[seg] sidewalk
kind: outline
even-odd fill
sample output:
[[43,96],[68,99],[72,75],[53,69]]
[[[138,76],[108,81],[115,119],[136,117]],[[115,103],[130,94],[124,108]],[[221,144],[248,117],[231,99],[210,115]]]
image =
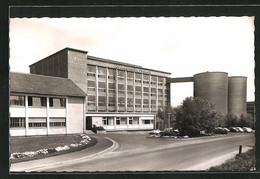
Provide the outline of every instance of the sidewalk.
[[110,151],[115,147],[115,143],[113,140],[95,135],[91,136],[94,137],[98,140],[97,144],[88,148],[82,150],[61,155],[50,157],[49,157],[42,159],[34,160],[23,162],[15,163],[11,164],[10,171],[10,172],[14,172],[33,171],[37,169],[41,169],[41,168],[55,165],[59,165],[67,163],[76,162],[74,161],[90,158],[97,155]]

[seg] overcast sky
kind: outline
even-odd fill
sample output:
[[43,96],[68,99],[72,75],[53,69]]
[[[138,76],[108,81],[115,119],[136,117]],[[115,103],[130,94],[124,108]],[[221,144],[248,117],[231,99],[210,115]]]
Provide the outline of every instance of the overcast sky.
[[[160,18],[34,18],[10,19],[10,71],[25,72],[29,73],[29,65],[66,47],[87,51],[89,55],[99,57],[140,65],[144,67],[173,73],[171,77],[185,77],[192,76],[197,73],[209,71],[221,71],[228,72],[230,76],[248,76],[247,101],[254,101],[254,17],[214,17],[166,18],[162,17]],[[173,106],[179,105],[184,98],[188,96],[193,96],[193,83],[171,84],[171,101]]]

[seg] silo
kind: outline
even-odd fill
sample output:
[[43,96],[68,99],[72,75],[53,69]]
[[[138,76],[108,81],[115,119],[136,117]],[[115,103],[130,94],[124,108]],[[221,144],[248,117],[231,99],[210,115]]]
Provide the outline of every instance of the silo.
[[239,117],[242,113],[246,113],[246,103],[247,85],[247,77],[239,76],[228,77],[228,112],[232,113],[238,116]]
[[194,75],[194,97],[199,97],[209,102],[218,110],[223,114],[227,114],[228,110],[228,73],[224,72],[207,72],[203,73],[199,73]]

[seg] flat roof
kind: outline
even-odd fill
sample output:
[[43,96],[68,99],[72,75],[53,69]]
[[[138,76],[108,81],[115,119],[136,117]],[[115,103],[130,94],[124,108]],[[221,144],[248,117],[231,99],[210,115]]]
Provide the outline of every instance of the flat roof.
[[31,94],[53,95],[58,96],[70,96],[85,97],[86,93],[77,86],[74,82],[69,79],[65,78],[56,77],[41,75],[32,74],[24,73],[10,72],[10,92],[22,93]]
[[[88,55],[87,58],[93,60],[100,61],[102,62],[115,64],[128,66],[132,67],[139,68],[146,70],[154,71],[164,73],[170,74],[172,73],[168,72],[157,70],[147,68],[141,67],[143,66],[128,63],[122,62],[117,61],[104,58],[97,57]],[[85,53],[87,54],[89,52],[85,51],[79,50],[71,48],[65,48],[65,49],[78,52]]]
[[[171,74],[172,73],[168,72],[157,70],[146,68],[141,67],[143,66],[131,64],[129,63],[121,62],[113,60],[111,60],[103,58],[91,56],[88,55],[87,57],[88,59],[102,62],[115,64],[129,66],[134,68],[138,68],[146,70],[158,72],[167,74]],[[88,51],[85,51],[72,48],[67,47],[57,52],[42,59],[28,66],[30,67],[39,62],[44,60],[61,52],[66,50],[68,51],[72,51],[88,54]]]

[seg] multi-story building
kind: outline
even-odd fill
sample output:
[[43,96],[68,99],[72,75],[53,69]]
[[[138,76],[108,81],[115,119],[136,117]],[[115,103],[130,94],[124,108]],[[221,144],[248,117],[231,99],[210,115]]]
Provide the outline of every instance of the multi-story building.
[[161,108],[170,104],[170,84],[165,79],[171,77],[171,73],[149,69],[136,65],[89,56],[88,52],[69,48],[66,48],[29,66],[30,67],[30,73],[35,74],[58,77],[67,78],[71,80],[87,94],[85,99],[86,103],[85,108],[85,123],[84,130],[90,129],[93,125],[102,126],[108,131],[123,130],[148,130],[154,128],[156,111]]
[[10,75],[10,135],[13,136],[47,135],[56,134],[63,134],[82,133],[84,132],[83,127],[85,115],[84,114],[85,109],[84,104],[86,94],[74,83],[70,79],[31,74],[17,73],[11,72]]
[[[225,114],[229,112],[239,115],[246,112],[246,77],[237,76],[229,78],[227,72],[209,72],[196,74],[192,77],[172,78],[170,73],[161,71],[144,68],[140,66],[96,57],[89,56],[88,52],[69,48],[65,48],[29,66],[31,74],[21,74],[11,73],[10,92],[10,108],[11,116],[10,121],[11,135],[27,135],[69,133],[80,133],[92,128],[94,126],[101,126],[108,131],[129,130],[147,130],[154,129],[156,122],[156,114],[157,110],[170,105],[170,84],[180,82],[194,82],[194,96],[203,98],[215,105],[216,109]],[[247,103],[247,112],[253,114],[252,110],[254,103]]]

